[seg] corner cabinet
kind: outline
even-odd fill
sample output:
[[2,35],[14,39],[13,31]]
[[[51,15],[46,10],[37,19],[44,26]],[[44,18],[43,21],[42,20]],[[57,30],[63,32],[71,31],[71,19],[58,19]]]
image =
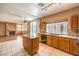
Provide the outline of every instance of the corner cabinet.
[[79,55],[79,49],[77,43],[77,39],[71,39],[70,42],[70,53],[74,54],[75,55]]
[[78,15],[75,15],[68,18],[69,29],[77,29],[79,26],[78,21],[79,23],[79,19]]

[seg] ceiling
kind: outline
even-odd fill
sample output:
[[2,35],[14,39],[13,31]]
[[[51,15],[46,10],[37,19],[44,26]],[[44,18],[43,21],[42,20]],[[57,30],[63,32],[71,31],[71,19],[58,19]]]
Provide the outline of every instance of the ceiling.
[[[54,5],[53,5],[46,10],[42,10],[44,11],[40,10],[46,5],[46,3],[40,6],[39,3],[0,3],[0,19],[3,21],[16,21],[17,23],[18,20],[21,21],[27,20],[28,21],[36,19],[49,15],[53,14],[66,10],[79,6],[79,4],[77,3],[64,3],[58,4],[58,3]],[[47,2],[47,4],[48,4],[48,3]]]

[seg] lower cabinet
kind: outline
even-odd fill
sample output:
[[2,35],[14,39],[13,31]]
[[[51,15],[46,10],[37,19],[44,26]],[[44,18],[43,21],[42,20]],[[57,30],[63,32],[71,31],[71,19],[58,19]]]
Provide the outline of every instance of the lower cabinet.
[[70,53],[74,54],[75,55],[79,55],[79,48],[77,43],[77,39],[71,39],[70,42]]
[[78,55],[79,57],[79,44],[76,42],[78,42],[76,38],[71,38],[59,36],[49,35],[47,35],[47,45],[57,48],[66,52],[70,53],[74,55]]
[[38,34],[39,38],[39,42],[41,43],[41,34]]
[[67,38],[59,37],[59,49],[63,50],[64,51],[69,52],[69,39]]
[[58,37],[56,36],[52,36],[52,40],[51,41],[52,47],[58,48]]
[[52,43],[52,36],[48,35],[47,36],[47,45],[52,46],[51,41]]
[[23,37],[23,46],[26,51],[31,55],[35,54],[39,49],[39,39],[37,38],[33,38]]

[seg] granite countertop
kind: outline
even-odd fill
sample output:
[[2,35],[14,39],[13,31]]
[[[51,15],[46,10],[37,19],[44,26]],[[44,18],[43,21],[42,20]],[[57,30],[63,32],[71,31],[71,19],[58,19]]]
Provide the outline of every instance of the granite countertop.
[[23,37],[27,37],[31,39],[38,38],[36,35],[36,37],[34,36],[22,35]]
[[46,33],[40,33],[38,34],[48,35],[57,36],[66,37],[75,39],[79,39],[79,37],[67,35],[58,35],[60,34],[56,35],[58,34]]

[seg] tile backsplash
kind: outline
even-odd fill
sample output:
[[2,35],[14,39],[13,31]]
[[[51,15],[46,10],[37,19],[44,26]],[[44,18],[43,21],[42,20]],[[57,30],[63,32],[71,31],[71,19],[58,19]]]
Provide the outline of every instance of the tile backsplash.
[[72,36],[75,36],[79,37],[79,29],[71,29],[73,30],[68,30],[68,34]]

